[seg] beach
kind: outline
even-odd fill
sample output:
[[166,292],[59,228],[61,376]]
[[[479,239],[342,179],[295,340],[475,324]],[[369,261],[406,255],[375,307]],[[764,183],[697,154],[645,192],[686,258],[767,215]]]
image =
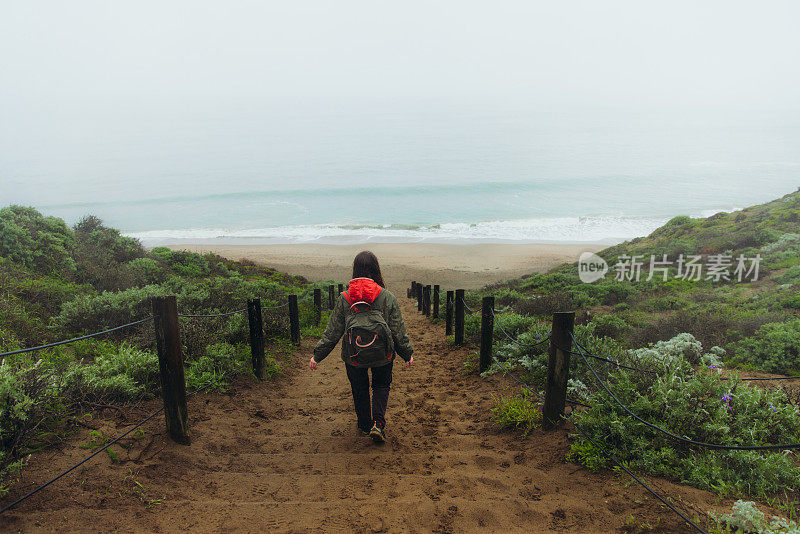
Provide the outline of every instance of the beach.
[[333,279],[344,282],[350,278],[352,261],[355,255],[362,250],[371,250],[378,256],[387,286],[394,291],[402,290],[413,280],[428,284],[439,284],[447,288],[474,289],[527,274],[543,272],[562,263],[576,261],[582,251],[599,251],[606,246],[597,244],[446,244],[424,243],[371,243],[358,245],[304,244],[277,245],[185,244],[170,246],[175,250],[185,250],[202,253],[211,252],[233,260],[244,259],[291,274],[303,276],[312,281]]

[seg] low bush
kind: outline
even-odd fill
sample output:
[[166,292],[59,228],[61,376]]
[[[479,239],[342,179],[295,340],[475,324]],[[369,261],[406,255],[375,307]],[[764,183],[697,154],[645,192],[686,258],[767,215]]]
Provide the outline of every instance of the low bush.
[[[718,347],[704,355],[698,342],[690,335],[684,334],[669,341],[628,353],[628,360],[636,366],[659,371],[658,375],[645,373],[611,372],[603,378],[621,402],[643,419],[672,433],[695,441],[731,445],[762,445],[800,441],[800,412],[782,389],[768,390],[752,387],[732,376],[730,380],[722,381],[716,371],[721,353]],[[652,475],[665,477],[724,495],[747,495],[764,498],[785,488],[800,486],[800,468],[795,457],[777,452],[712,450],[697,446],[680,443],[646,426],[623,411],[604,389],[595,389],[589,410],[573,412],[571,418],[582,430],[632,468]],[[611,465],[578,433],[573,451],[576,460],[588,466]],[[693,369],[692,361],[702,363],[700,372]]]
[[495,399],[493,408],[491,410],[491,415],[495,422],[502,427],[518,429],[522,430],[523,437],[527,436],[530,431],[539,426],[542,418],[541,407],[532,397],[532,395],[527,391],[523,389],[521,394],[510,397],[501,397]]
[[729,349],[734,355],[731,361],[735,363],[747,363],[766,371],[779,373],[790,374],[800,372],[800,318],[791,321],[765,324],[758,329],[752,337],[747,337],[730,345]]
[[[245,345],[233,345],[226,343],[218,343],[207,346],[204,354],[190,363],[186,375],[187,388],[195,390],[222,390],[226,389],[231,379],[238,375],[251,372],[252,368],[250,349]],[[268,378],[277,373],[274,358],[268,357],[267,362]]]

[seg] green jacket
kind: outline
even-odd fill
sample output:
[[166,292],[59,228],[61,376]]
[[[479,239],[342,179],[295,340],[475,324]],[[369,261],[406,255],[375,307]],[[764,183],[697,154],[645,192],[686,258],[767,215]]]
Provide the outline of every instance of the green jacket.
[[[395,353],[408,362],[413,354],[413,347],[407,335],[403,318],[396,297],[386,289],[382,289],[380,293],[372,304],[373,309],[380,310],[392,334]],[[346,316],[350,312],[350,305],[341,293],[332,312],[325,331],[314,349],[314,359],[319,362],[326,358],[344,334]],[[342,358],[346,363],[345,354],[342,350]]]

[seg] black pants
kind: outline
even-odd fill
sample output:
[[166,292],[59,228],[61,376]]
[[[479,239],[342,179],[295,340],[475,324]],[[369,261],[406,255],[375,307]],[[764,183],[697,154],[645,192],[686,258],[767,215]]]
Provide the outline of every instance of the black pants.
[[385,427],[385,415],[392,378],[393,362],[379,367],[370,368],[372,375],[372,400],[371,405],[369,390],[370,386],[368,368],[363,368],[346,365],[347,375],[351,385],[355,410],[357,416],[359,428],[368,431],[374,423],[381,427]]

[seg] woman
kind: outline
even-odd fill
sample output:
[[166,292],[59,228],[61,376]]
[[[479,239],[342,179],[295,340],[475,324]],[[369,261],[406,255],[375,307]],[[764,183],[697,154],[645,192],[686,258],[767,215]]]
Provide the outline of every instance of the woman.
[[[315,348],[309,365],[312,371],[330,353],[342,336],[342,356],[351,386],[358,426],[362,433],[370,436],[376,443],[385,442],[385,416],[395,355],[399,355],[409,368],[413,363],[413,348],[407,336],[403,318],[396,297],[386,289],[377,257],[371,252],[363,251],[356,256],[353,263],[352,279],[347,290],[340,295],[335,305],[324,333]],[[372,374],[372,399],[370,404],[369,383],[369,368]]]

